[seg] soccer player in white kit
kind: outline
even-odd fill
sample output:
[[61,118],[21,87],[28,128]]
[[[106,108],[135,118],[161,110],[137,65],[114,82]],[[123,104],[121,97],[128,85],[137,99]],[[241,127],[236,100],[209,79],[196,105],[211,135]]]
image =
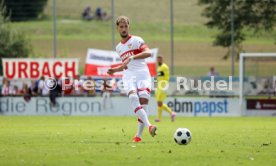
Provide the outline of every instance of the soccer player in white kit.
[[123,63],[119,66],[109,69],[107,73],[111,75],[116,72],[123,71],[123,77],[122,77],[124,88],[130,100],[131,105],[133,109],[134,113],[136,113],[138,117],[138,130],[134,138],[133,137],[133,142],[139,142],[143,139],[141,139],[144,127],[147,127],[152,137],[156,135],[157,128],[149,122],[147,114],[148,110],[148,102],[150,97],[151,85],[151,77],[145,59],[151,56],[151,52],[147,45],[146,45],[141,37],[135,36],[129,34],[129,19],[125,16],[119,16],[116,21],[117,29],[121,37],[121,41],[116,47],[116,51],[119,55]]

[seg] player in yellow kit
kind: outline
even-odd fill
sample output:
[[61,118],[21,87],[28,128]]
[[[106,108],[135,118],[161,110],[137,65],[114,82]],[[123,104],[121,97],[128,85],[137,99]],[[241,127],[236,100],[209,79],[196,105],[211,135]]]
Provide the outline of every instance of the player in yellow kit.
[[160,122],[162,114],[163,109],[164,110],[170,114],[172,123],[175,119],[176,113],[171,110],[164,102],[165,98],[166,100],[166,95],[165,88],[166,86],[169,82],[170,74],[169,67],[164,63],[163,62],[163,58],[160,56],[158,56],[157,59],[158,66],[157,71],[157,84],[156,97],[158,108],[158,118],[154,121],[159,122]]

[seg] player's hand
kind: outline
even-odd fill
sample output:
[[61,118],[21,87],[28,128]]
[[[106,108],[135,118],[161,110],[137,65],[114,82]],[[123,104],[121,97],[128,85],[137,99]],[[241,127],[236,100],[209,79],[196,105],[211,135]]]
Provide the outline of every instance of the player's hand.
[[122,65],[123,69],[127,69],[127,65],[130,61],[134,60],[134,56],[130,56],[132,57],[127,58],[123,63]]
[[132,59],[128,58],[122,63],[122,68],[125,69],[126,69],[128,64],[131,60]]
[[111,68],[109,70],[108,68],[107,74],[112,75],[115,73],[115,70]]

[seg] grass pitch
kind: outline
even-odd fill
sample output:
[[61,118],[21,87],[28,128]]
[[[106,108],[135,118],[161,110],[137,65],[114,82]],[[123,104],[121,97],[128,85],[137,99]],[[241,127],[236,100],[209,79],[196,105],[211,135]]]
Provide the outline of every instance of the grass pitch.
[[[276,122],[275,118],[250,118],[246,117],[238,118],[202,118],[196,117],[190,118],[178,117],[175,123],[171,123],[167,117],[163,118],[162,122],[158,124],[158,135],[154,138],[150,137],[147,131],[145,131],[142,143],[134,144],[131,140],[136,130],[136,117],[29,117],[6,117],[2,116],[0,119],[0,165],[133,165],[156,165],[160,166],[177,165],[272,165],[276,163]],[[190,129],[193,135],[191,144],[185,146],[181,146],[176,144],[173,139],[174,131],[179,127],[186,127]]]

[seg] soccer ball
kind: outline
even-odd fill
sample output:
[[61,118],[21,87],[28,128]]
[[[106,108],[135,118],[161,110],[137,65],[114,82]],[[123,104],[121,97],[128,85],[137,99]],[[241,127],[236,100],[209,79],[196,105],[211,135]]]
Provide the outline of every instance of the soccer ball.
[[192,134],[189,129],[185,128],[178,128],[175,133],[174,135],[174,139],[177,144],[182,145],[186,145],[190,143],[191,142]]

